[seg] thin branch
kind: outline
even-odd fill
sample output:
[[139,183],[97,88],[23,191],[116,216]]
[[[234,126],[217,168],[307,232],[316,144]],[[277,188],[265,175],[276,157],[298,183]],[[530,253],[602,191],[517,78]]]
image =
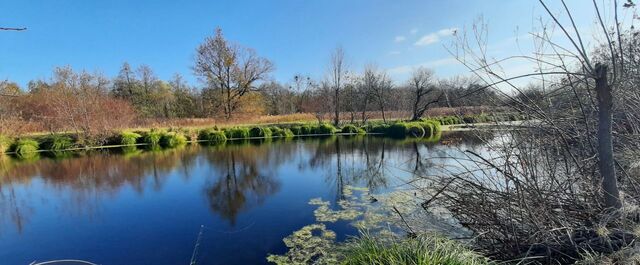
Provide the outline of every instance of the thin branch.
[[28,29],[26,27],[20,28],[16,28],[4,27],[0,27],[0,30],[9,31],[24,31]]

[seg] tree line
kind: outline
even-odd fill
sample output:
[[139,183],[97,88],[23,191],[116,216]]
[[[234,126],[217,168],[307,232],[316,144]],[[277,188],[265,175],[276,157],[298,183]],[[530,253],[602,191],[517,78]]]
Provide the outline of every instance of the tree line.
[[51,131],[70,130],[80,132],[97,132],[110,129],[136,125],[140,120],[151,119],[208,118],[228,120],[257,115],[280,115],[298,113],[313,113],[319,121],[331,121],[335,124],[342,120],[367,122],[372,112],[380,113],[385,121],[389,111],[403,111],[410,114],[405,118],[413,120],[420,119],[430,107],[450,107],[496,105],[497,94],[491,90],[477,91],[471,98],[468,93],[480,87],[478,79],[460,77],[439,80],[431,69],[416,68],[407,82],[398,84],[384,71],[373,65],[367,65],[362,73],[351,72],[346,66],[345,54],[342,48],[337,48],[331,53],[328,72],[325,79],[315,79],[307,75],[297,74],[289,81],[284,83],[273,80],[270,75],[275,69],[274,64],[251,49],[229,41],[224,36],[219,28],[214,35],[206,38],[197,48],[192,72],[200,81],[198,85],[189,84],[182,75],[176,74],[169,80],[161,80],[148,65],[133,66],[125,62],[116,76],[111,79],[100,73],[75,70],[68,66],[55,68],[51,78],[30,81],[25,89],[10,81],[0,82],[0,132],[5,132],[21,127],[25,130],[45,129]]

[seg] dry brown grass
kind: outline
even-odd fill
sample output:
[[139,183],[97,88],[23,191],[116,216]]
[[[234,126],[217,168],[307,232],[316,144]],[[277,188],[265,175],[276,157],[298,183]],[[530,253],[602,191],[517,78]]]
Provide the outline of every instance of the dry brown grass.
[[[245,125],[277,124],[286,123],[309,122],[317,122],[318,120],[314,113],[293,113],[295,114],[275,115],[238,115],[229,121],[222,118],[187,118],[165,119],[138,119],[130,129],[141,130],[152,128],[182,128],[197,129],[211,127],[215,126],[220,127],[227,127]],[[0,122],[0,133],[11,136],[15,136],[25,134],[33,134],[53,132],[64,132],[69,130],[52,129],[45,121],[28,121],[17,119],[7,119]],[[452,108],[443,107],[430,109],[424,116],[440,116],[488,113],[496,110],[488,107],[474,107]],[[405,111],[390,111],[385,113],[386,119],[391,120],[408,119],[412,113]],[[368,120],[382,120],[381,112],[377,111],[373,111],[366,114]],[[343,122],[349,122],[353,113],[343,112],[340,117]],[[361,122],[361,113],[354,113],[354,121]],[[326,122],[331,122],[331,114],[326,114],[322,119]],[[121,127],[114,127],[113,130],[124,129]]]

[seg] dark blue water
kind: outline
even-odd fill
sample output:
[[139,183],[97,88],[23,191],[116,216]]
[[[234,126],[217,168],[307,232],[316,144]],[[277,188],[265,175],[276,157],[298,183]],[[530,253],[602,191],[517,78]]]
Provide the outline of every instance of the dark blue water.
[[[5,157],[0,158],[0,264],[28,264],[32,262],[59,259],[81,259],[100,264],[189,264],[199,232],[203,225],[201,242],[196,256],[197,264],[265,264],[268,253],[281,254],[288,251],[281,239],[314,221],[313,210],[317,207],[308,204],[309,199],[318,197],[335,203],[341,196],[342,187],[349,185],[368,187],[374,192],[383,192],[399,185],[420,168],[422,173],[433,165],[423,162],[430,157],[443,157],[468,143],[452,136],[444,136],[442,140],[450,145],[372,137],[339,137],[255,143],[231,143],[218,147],[190,146],[179,149],[121,154],[96,152],[62,160],[42,159],[35,161],[18,161]],[[339,241],[358,232],[346,222],[327,223],[328,228],[337,232]]]

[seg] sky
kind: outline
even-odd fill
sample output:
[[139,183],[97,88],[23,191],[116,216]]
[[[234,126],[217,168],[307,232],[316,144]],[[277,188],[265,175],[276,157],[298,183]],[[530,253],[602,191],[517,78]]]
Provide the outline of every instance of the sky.
[[[446,51],[454,37],[453,33],[469,32],[475,21],[482,17],[489,30],[489,45],[496,56],[520,53],[523,45],[516,42],[519,36],[527,36],[544,10],[537,1],[527,0],[452,0],[446,1],[428,0],[261,0],[209,1],[129,0],[92,1],[69,0],[0,0],[0,27],[28,27],[22,32],[0,31],[0,80],[6,79],[25,86],[29,80],[50,78],[53,69],[58,66],[70,66],[76,70],[99,72],[111,77],[115,76],[124,62],[137,66],[143,64],[149,65],[160,78],[166,81],[178,72],[194,85],[199,84],[191,69],[196,48],[206,37],[214,34],[216,27],[220,27],[227,39],[253,49],[260,55],[272,61],[276,68],[270,77],[281,82],[289,82],[295,74],[309,75],[317,79],[325,77],[331,51],[340,46],[344,49],[349,69],[354,72],[361,71],[365,65],[372,64],[387,72],[397,82],[403,82],[416,66],[431,67],[439,77],[448,77],[469,72]],[[587,30],[592,26],[593,10],[584,6],[585,1],[567,1],[577,17],[578,28]],[[508,68],[527,68],[529,65],[513,65]],[[552,3],[553,12],[560,11],[560,7]]]

